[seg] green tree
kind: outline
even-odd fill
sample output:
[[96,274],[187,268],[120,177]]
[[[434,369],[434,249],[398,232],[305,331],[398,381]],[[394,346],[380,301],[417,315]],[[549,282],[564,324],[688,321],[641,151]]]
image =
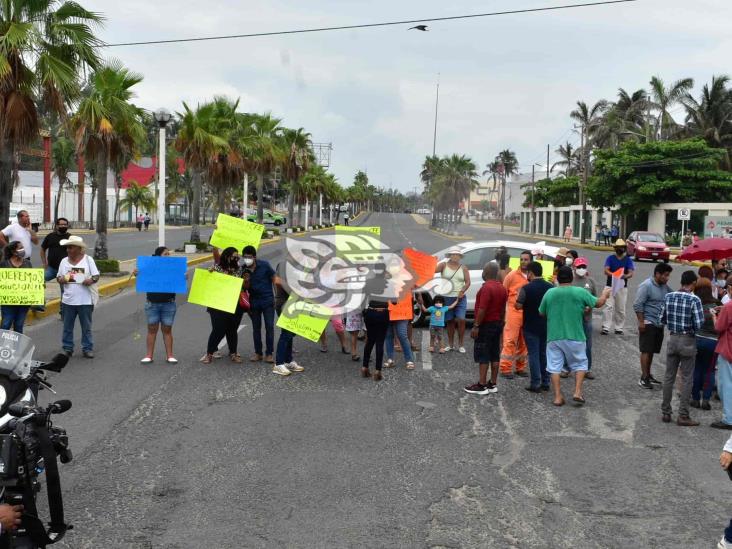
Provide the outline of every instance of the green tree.
[[719,197],[728,196],[732,193],[732,174],[718,168],[725,155],[725,150],[711,147],[700,138],[681,141],[658,141],[644,144],[632,142],[625,143],[616,151],[606,149],[596,150],[595,173],[587,187],[588,197],[594,206],[606,208],[617,206],[623,215],[647,211],[662,202],[699,202],[718,201]]
[[39,130],[40,104],[48,112],[65,115],[71,104],[78,96],[80,88],[80,76],[90,69],[95,69],[99,66],[98,48],[101,44],[92,31],[102,23],[102,17],[72,1],[44,0],[6,0],[0,3],[0,222],[7,223],[13,188],[14,155],[23,147],[37,140]]
[[546,207],[550,205],[558,207],[563,207],[577,204],[579,199],[579,188],[580,180],[578,175],[554,179],[543,179],[535,182],[535,187],[532,193],[530,183],[522,185],[522,188],[527,189],[526,197],[522,207],[531,208],[532,194],[535,207]]
[[52,147],[52,153],[51,162],[54,176],[58,181],[58,188],[56,200],[54,206],[54,215],[53,219],[57,221],[59,214],[59,206],[61,197],[64,189],[72,190],[74,186],[67,175],[76,167],[76,154],[74,142],[62,135],[55,140]]
[[726,76],[714,76],[710,85],[705,83],[699,100],[694,99],[691,95],[687,95],[683,100],[687,113],[687,132],[691,135],[703,138],[710,146],[725,149],[724,167],[728,169],[732,168],[730,160],[730,150],[732,150],[732,91],[727,86],[731,79]]
[[108,259],[107,243],[107,174],[110,167],[115,165],[125,155],[134,156],[145,137],[145,130],[142,120],[143,111],[129,101],[135,96],[132,88],[142,80],[142,76],[130,71],[116,61],[99,68],[90,76],[89,91],[80,103],[70,122],[76,136],[78,149],[84,150],[86,158],[94,159],[98,168],[97,217],[96,228],[97,238],[93,256],[98,259]]
[[558,167],[562,168],[559,173],[565,177],[569,177],[576,174],[580,168],[580,163],[579,152],[569,141],[564,145],[560,145],[558,149],[554,152],[559,155],[560,159],[551,166],[551,171]]
[[156,201],[150,189],[146,186],[142,186],[132,179],[127,190],[125,198],[120,200],[120,207],[127,209],[134,208],[135,212],[135,217],[136,219],[140,208],[147,212],[156,210]]
[[257,222],[261,223],[263,219],[264,207],[264,178],[271,175],[277,166],[281,166],[287,157],[286,153],[282,148],[281,134],[283,129],[280,125],[281,120],[273,116],[269,113],[259,115],[255,115],[252,124],[242,136],[240,143],[242,150],[242,155],[246,157],[246,161],[249,168],[256,173],[257,211]]
[[287,180],[291,191],[288,196],[288,221],[289,227],[293,227],[294,217],[294,208],[296,201],[296,196],[301,194],[300,184],[303,174],[307,172],[310,166],[314,161],[312,146],[311,135],[302,128],[294,129],[286,128],[282,130],[281,139],[281,147],[286,154],[286,157],[283,163],[283,171],[285,179]]
[[658,111],[658,115],[656,119],[653,138],[663,140],[669,139],[677,130],[678,125],[670,114],[670,109],[685,98],[694,85],[693,79],[689,78],[685,78],[677,81],[667,87],[662,79],[657,76],[652,76],[650,83],[650,98],[652,102],[652,106]]

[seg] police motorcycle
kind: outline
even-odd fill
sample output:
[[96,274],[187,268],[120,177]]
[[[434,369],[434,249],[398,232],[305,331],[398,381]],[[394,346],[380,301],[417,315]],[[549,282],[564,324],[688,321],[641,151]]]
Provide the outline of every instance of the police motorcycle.
[[[69,360],[61,353],[48,362],[40,362],[32,359],[35,346],[29,337],[12,331],[0,330],[0,504],[23,505],[21,523],[16,530],[2,532],[0,536],[0,549],[33,549],[45,547],[60,540],[73,527],[65,522],[57,458],[62,463],[69,463],[72,458],[66,431],[52,424],[52,415],[63,413],[71,408],[70,400],[60,400],[43,407],[38,404],[38,390],[44,389],[54,392],[48,380],[48,372],[60,372]],[[48,500],[49,526],[45,526],[38,513],[36,500],[41,490],[41,476],[44,475]]]

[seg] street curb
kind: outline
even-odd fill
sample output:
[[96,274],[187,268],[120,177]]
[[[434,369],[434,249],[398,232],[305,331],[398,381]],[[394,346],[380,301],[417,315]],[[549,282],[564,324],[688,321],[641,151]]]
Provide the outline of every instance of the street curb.
[[430,231],[443,237],[447,239],[458,241],[465,241],[474,240],[474,237],[464,236],[450,235],[437,230],[432,228],[429,228]]

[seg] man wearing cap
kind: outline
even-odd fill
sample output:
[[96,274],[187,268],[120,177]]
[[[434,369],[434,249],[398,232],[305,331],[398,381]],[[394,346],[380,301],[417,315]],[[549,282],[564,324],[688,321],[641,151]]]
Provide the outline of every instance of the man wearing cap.
[[463,253],[459,247],[451,247],[446,253],[448,260],[437,265],[435,273],[441,273],[442,278],[449,281],[449,291],[444,293],[444,305],[448,307],[457,301],[457,305],[445,314],[445,321],[447,325],[448,337],[448,345],[444,350],[449,351],[455,349],[455,331],[457,326],[459,347],[457,349],[461,354],[466,352],[464,345],[465,323],[467,308],[467,300],[465,294],[470,286],[470,273],[466,266],[461,263]]
[[567,247],[562,247],[556,252],[555,257],[554,265],[553,280],[556,282],[557,273],[559,268],[567,264],[567,258],[571,256],[569,256],[570,251]]
[[82,238],[76,235],[60,241],[60,245],[66,247],[68,256],[60,261],[57,280],[63,289],[62,297],[63,309],[63,330],[62,345],[66,356],[72,356],[74,348],[74,327],[77,315],[81,326],[81,341],[83,356],[87,358],[94,358],[92,331],[92,314],[95,303],[98,297],[98,290],[92,286],[98,282],[100,274],[93,259],[85,254],[86,245]]
[[503,333],[503,344],[500,363],[500,372],[502,377],[510,379],[514,378],[514,367],[515,375],[522,377],[528,377],[527,369],[528,351],[525,341],[522,328],[523,324],[523,311],[516,308],[516,304],[520,290],[528,284],[528,266],[532,259],[530,251],[523,251],[520,255],[519,269],[510,272],[505,278],[503,283],[508,293],[508,300],[506,310],[506,323]]
[[615,289],[611,295],[603,312],[602,334],[607,335],[614,328],[615,334],[622,335],[624,331],[626,312],[628,279],[632,278],[634,273],[634,265],[632,259],[626,254],[627,248],[624,239],[617,239],[613,245],[615,253],[607,257],[604,266],[604,270],[606,277],[606,288],[613,288],[613,274],[622,268],[621,280],[622,287]]
[[[588,271],[588,260],[584,257],[577,257],[573,264],[574,276],[572,286],[582,287],[596,297],[598,296],[595,282],[591,277]],[[586,351],[588,362],[588,368],[585,379],[594,379],[594,375],[591,371],[592,365],[592,310],[586,310],[583,321],[583,325],[586,338]]]

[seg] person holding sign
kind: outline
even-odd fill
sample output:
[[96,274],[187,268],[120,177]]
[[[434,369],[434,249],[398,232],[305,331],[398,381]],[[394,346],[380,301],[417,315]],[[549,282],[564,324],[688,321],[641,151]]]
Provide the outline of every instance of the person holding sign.
[[[157,333],[159,328],[162,332],[164,345],[166,352],[166,362],[170,364],[177,364],[178,360],[174,357],[172,329],[176,313],[175,293],[161,292],[146,292],[146,298],[145,311],[148,327],[146,343],[147,351],[145,357],[139,361],[143,364],[152,363]],[[168,248],[161,246],[155,249],[153,257],[170,257],[170,252]],[[132,273],[137,276],[139,272],[136,268]]]
[[92,315],[94,307],[98,298],[98,290],[93,286],[98,282],[100,274],[93,259],[85,254],[86,244],[81,237],[74,236],[60,241],[60,245],[67,248],[67,257],[62,260],[59,266],[57,281],[62,285],[63,321],[64,323],[62,341],[63,350],[67,356],[72,356],[74,347],[74,327],[77,316],[80,322],[82,334],[81,340],[83,357],[93,359]]
[[389,368],[394,366],[394,333],[396,330],[396,336],[401,344],[401,348],[404,354],[406,362],[406,369],[411,370],[415,369],[414,357],[408,335],[408,326],[411,322],[414,315],[412,297],[411,291],[408,295],[397,304],[389,303],[388,307],[390,323],[385,340],[387,359],[385,366]]
[[[210,316],[212,328],[208,340],[206,353],[199,361],[204,364],[210,364],[221,340],[225,337],[228,345],[231,361],[235,363],[243,363],[238,351],[238,330],[244,311],[240,303],[237,303],[235,311],[231,313],[209,307],[207,309]],[[243,270],[239,265],[239,253],[234,247],[228,247],[223,251],[217,264],[209,270],[239,278],[243,278]]]
[[[30,306],[24,305],[2,305],[0,309],[2,316],[2,321],[0,328],[4,330],[12,330],[22,334],[25,320]],[[31,262],[26,256],[26,252],[21,243],[17,241],[13,241],[8,244],[4,251],[4,259],[0,264],[0,268],[6,269],[19,268],[31,268]]]
[[255,352],[250,361],[257,362],[262,360],[263,352],[261,334],[262,323],[264,320],[265,336],[264,362],[274,363],[273,355],[274,347],[274,296],[273,285],[275,284],[276,274],[270,263],[262,259],[257,259],[257,251],[254,246],[249,245],[243,248],[242,254],[245,271],[247,277],[251,306],[249,313],[252,322],[253,340]]
[[[627,292],[628,280],[633,277],[635,268],[632,260],[627,254],[627,246],[624,240],[618,238],[614,243],[615,254],[608,256],[605,262],[604,270],[606,277],[606,287],[614,290],[603,313],[602,327],[601,334],[606,335],[614,328],[615,335],[623,335],[626,316]],[[619,277],[613,274],[620,270]]]

